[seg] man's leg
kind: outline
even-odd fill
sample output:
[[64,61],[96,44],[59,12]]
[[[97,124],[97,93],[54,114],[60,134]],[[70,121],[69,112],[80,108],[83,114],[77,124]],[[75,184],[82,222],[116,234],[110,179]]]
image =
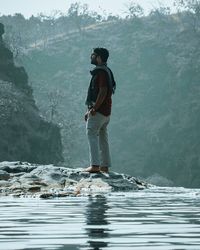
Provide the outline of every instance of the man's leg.
[[99,132],[101,125],[103,122],[101,115],[98,113],[97,112],[95,116],[89,116],[86,124],[86,131],[88,139],[89,149],[90,167],[85,170],[85,171],[90,172],[98,172],[99,170],[100,163],[99,154]]
[[108,136],[107,127],[109,123],[110,118],[108,117],[106,117],[106,120],[102,127],[100,128],[99,135],[99,139],[100,157],[100,166],[101,166],[100,170],[102,170],[104,172],[108,172],[109,167],[111,167],[111,162],[109,146],[108,140]]

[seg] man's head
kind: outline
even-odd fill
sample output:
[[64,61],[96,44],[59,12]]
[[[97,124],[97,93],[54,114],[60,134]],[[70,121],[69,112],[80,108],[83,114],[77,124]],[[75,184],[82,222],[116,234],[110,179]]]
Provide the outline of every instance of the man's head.
[[106,63],[109,56],[109,51],[105,48],[95,48],[94,47],[93,52],[91,55],[91,64],[98,65],[104,63]]

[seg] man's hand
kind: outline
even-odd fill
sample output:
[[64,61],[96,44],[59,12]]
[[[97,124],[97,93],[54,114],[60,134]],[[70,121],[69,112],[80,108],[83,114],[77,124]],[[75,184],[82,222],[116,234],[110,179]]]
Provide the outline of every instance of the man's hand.
[[91,108],[89,112],[92,116],[96,115],[96,111],[93,107],[92,110]]
[[91,113],[92,116],[96,115],[96,110],[93,108],[90,109],[90,110],[86,112],[84,118],[86,122],[88,119],[88,117]]

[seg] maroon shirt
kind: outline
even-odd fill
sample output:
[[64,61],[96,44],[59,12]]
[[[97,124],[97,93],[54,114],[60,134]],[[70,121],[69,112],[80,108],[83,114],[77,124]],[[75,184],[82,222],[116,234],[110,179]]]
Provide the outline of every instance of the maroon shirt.
[[104,87],[108,88],[107,89],[107,93],[105,98],[103,102],[99,108],[96,111],[104,115],[105,116],[109,116],[111,113],[112,102],[111,95],[112,97],[112,92],[109,88],[108,77],[106,73],[107,72],[100,70],[102,71],[99,71],[96,77],[95,82],[95,86],[99,92],[99,88]]

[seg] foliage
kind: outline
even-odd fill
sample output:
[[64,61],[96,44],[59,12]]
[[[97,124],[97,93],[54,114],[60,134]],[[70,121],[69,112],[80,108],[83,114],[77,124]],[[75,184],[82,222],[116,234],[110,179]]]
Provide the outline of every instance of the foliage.
[[130,2],[128,6],[128,12],[127,10],[128,14],[127,17],[130,18],[139,18],[143,16],[144,15],[144,11],[142,7],[140,5],[133,2]]
[[[26,46],[25,54],[21,54],[20,59],[26,67],[31,80],[37,102],[44,115],[49,114],[51,110],[57,111],[47,118],[55,120],[62,126],[63,143],[65,147],[65,157],[70,165],[84,167],[87,161],[87,142],[84,131],[83,115],[85,110],[84,102],[90,77],[89,72],[89,56],[92,48],[98,46],[108,47],[111,54],[109,64],[114,71],[117,84],[117,90],[113,100],[113,111],[110,129],[111,150],[113,157],[113,169],[131,174],[146,177],[156,174],[163,176],[171,180],[177,185],[183,185],[189,187],[199,187],[200,167],[200,152],[199,132],[200,120],[198,114],[200,110],[199,100],[200,96],[199,80],[200,76],[199,25],[198,8],[194,9],[194,5],[188,4],[192,1],[184,1],[186,11],[171,14],[169,9],[164,7],[153,10],[147,17],[141,16],[140,8],[134,5],[127,17],[123,19],[117,18],[97,19],[92,16],[80,14],[82,32],[77,28],[72,17],[68,15],[60,17],[54,21],[59,29],[52,30],[48,20],[45,25],[48,29],[45,47],[41,41],[40,31],[45,22],[38,20],[32,26],[33,34]],[[56,93],[52,95],[59,100],[52,102],[48,97],[50,93]],[[76,15],[77,4],[72,12]],[[35,47],[32,46],[34,40]]]
[[9,49],[5,47],[2,37],[3,33],[3,29],[1,29],[0,36],[0,136],[1,140],[0,147],[0,161],[27,161],[35,163],[57,163],[63,160],[62,155],[62,148],[59,127],[42,119],[40,116],[32,95],[32,89],[30,85],[28,85],[28,76],[24,68],[25,67],[18,67],[14,64],[13,55]]

